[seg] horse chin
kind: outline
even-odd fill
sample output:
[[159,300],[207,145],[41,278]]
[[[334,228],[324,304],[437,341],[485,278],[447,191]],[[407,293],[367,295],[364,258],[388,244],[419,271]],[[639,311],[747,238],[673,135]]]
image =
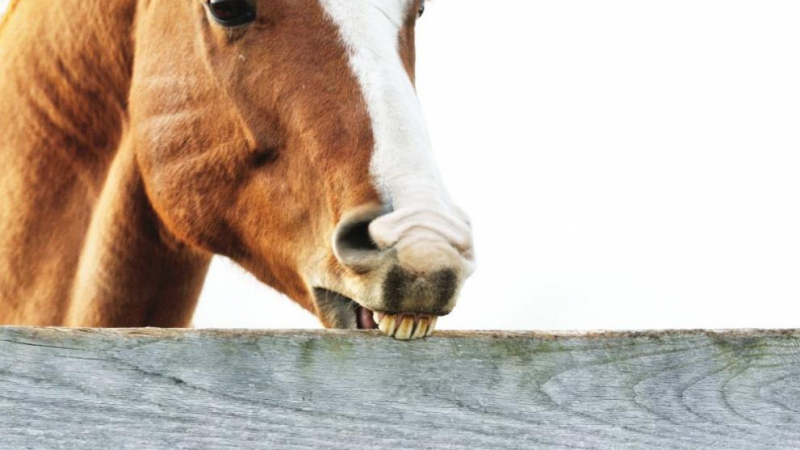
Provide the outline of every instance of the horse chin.
[[373,311],[361,305],[356,301],[335,291],[323,288],[314,288],[314,294],[318,309],[326,324],[331,328],[372,330],[377,329],[387,335],[399,340],[412,340],[419,339],[432,335],[439,317],[421,314],[401,313],[392,314]]

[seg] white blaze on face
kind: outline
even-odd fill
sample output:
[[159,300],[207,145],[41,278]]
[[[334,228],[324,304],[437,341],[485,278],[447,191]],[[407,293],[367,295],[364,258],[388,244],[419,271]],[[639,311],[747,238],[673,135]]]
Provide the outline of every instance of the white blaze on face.
[[465,278],[472,270],[472,244],[471,231],[465,215],[452,202],[442,183],[433,159],[429,138],[416,92],[400,56],[399,45],[402,27],[415,4],[413,0],[320,0],[324,9],[337,26],[349,54],[351,68],[359,82],[371,117],[375,144],[371,165],[371,174],[378,191],[393,212],[373,222],[369,231],[380,246],[397,248],[401,264],[412,270],[424,271],[447,267],[459,270]]

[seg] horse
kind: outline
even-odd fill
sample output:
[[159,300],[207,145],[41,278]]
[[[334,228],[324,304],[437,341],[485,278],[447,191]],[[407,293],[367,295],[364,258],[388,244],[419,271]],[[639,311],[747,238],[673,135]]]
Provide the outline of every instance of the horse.
[[415,27],[425,8],[424,0],[11,0],[0,26],[0,321],[8,325],[87,327],[189,327],[212,256],[225,256],[317,316],[327,328],[375,329],[400,340],[423,338],[433,331],[438,318],[451,313],[475,263],[470,219],[452,200],[436,167],[415,86]]

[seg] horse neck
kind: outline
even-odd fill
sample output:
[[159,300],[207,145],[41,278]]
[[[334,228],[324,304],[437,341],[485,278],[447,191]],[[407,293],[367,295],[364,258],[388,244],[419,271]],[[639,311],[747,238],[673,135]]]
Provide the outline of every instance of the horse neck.
[[107,168],[120,139],[126,116],[127,101],[132,69],[132,29],[138,0],[53,1],[43,0],[13,0],[0,25],[0,58],[5,83],[16,85],[17,105],[26,110],[21,112],[29,123],[34,116],[38,131],[48,135],[49,142],[60,141],[62,155],[73,159],[76,164],[102,173]]
[[128,131],[128,102],[133,62],[133,27],[138,8],[149,0],[82,0],[78,1],[14,0],[0,26],[0,193],[0,290],[0,322],[33,325],[130,326],[154,325],[171,326],[188,324],[208,263],[208,257],[176,244],[170,247],[148,202]]

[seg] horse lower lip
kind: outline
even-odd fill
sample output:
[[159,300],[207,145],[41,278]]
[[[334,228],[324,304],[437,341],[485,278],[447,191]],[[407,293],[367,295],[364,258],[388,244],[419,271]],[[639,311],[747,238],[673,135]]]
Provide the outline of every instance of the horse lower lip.
[[377,329],[378,325],[373,318],[373,312],[368,309],[361,306],[356,307],[356,313],[357,325],[359,329]]

